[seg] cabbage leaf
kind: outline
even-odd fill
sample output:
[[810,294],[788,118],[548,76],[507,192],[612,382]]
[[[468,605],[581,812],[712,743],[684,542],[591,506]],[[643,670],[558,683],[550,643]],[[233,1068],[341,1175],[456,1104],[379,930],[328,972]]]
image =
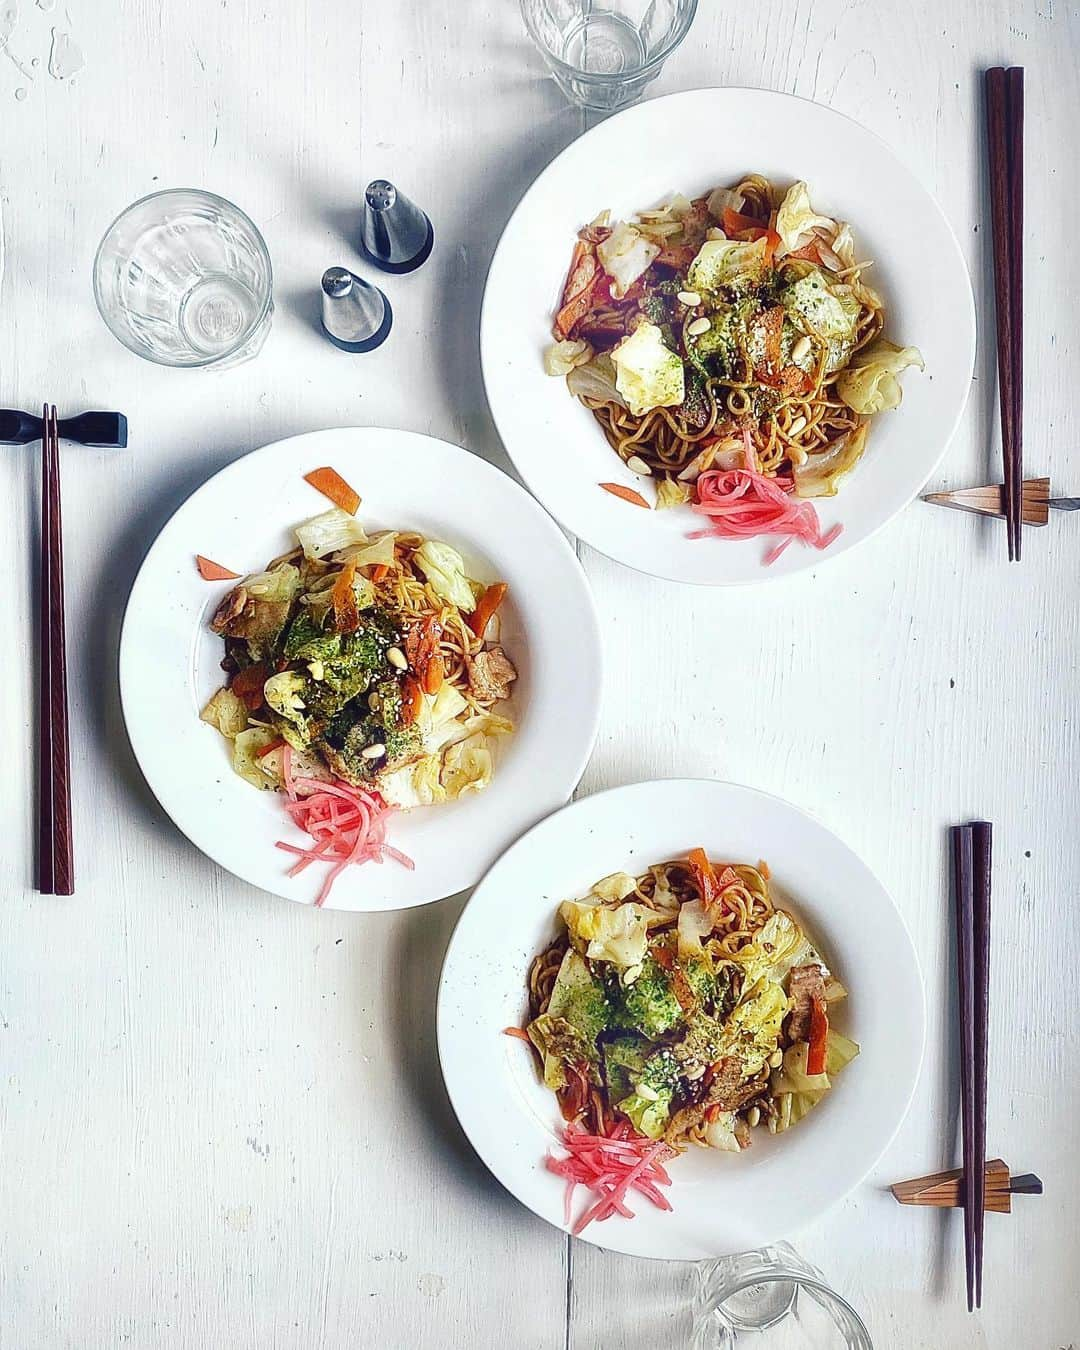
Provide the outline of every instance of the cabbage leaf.
[[837,495],[839,481],[856,466],[864,452],[869,424],[865,421],[819,450],[809,453],[805,462],[793,466],[795,495],[801,498],[810,498]]
[[685,395],[685,381],[683,363],[679,356],[665,345],[660,328],[646,321],[612,350],[611,359],[616,369],[616,386],[633,415],[640,416],[656,407],[677,406],[683,402]]
[[246,704],[230,688],[222,687],[210,698],[200,715],[201,720],[215,727],[225,738],[232,739],[247,727],[249,715]]
[[569,900],[562,903],[560,911],[571,937],[590,959],[608,961],[621,970],[643,963],[647,949],[648,922],[651,912],[641,905],[629,901],[614,907]]
[[597,245],[597,256],[603,268],[612,279],[611,294],[616,298],[622,298],[634,283],[648,268],[661,251],[659,245],[649,241],[635,226],[619,221],[612,229],[610,234]]
[[780,236],[783,253],[794,251],[808,241],[817,228],[825,228],[831,239],[837,232],[836,222],[832,219],[814,212],[810,202],[808,187],[805,181],[796,181],[787,191],[777,211],[776,230]]
[[468,614],[475,610],[476,600],[472,586],[466,574],[464,561],[460,553],[449,545],[439,541],[427,539],[413,555],[413,560],[423,573],[432,589],[439,598]]
[[616,385],[617,371],[609,353],[600,353],[584,364],[576,367],[567,375],[567,385],[570,393],[576,397],[597,402],[613,402],[625,408],[628,404]]
[[364,544],[368,537],[355,517],[337,507],[333,508],[310,519],[296,528],[296,536],[306,557],[313,560],[318,560],[357,544]]
[[869,415],[896,408],[901,404],[903,390],[897,376],[909,367],[926,368],[921,353],[914,347],[900,347],[884,339],[880,338],[868,347],[853,354],[847,366],[840,373],[837,379],[837,391],[844,402],[858,414]]
[[689,267],[687,277],[690,288],[695,291],[713,292],[725,286],[744,286],[764,279],[767,269],[767,239],[763,237],[752,242],[723,239],[706,240]]

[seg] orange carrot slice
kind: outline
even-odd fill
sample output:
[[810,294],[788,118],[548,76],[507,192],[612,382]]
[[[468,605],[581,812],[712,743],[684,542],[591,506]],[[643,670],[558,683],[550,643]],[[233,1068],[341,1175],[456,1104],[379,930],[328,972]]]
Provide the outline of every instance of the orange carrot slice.
[[321,467],[304,475],[304,479],[337,506],[350,514],[355,514],[361,502],[359,494],[331,467]]
[[230,570],[219,564],[201,555],[196,555],[197,568],[200,575],[205,581],[217,581],[238,579],[240,574]]
[[601,482],[599,486],[613,495],[634,505],[647,509],[651,509],[649,504],[643,496],[634,490],[617,483],[607,482]]
[[438,694],[444,682],[445,674],[445,665],[441,655],[435,653],[428,662],[422,678],[423,689],[425,693],[432,696]]
[[491,619],[497,611],[505,598],[508,588],[504,581],[489,585],[481,595],[474,611],[467,621],[475,636],[482,638]]

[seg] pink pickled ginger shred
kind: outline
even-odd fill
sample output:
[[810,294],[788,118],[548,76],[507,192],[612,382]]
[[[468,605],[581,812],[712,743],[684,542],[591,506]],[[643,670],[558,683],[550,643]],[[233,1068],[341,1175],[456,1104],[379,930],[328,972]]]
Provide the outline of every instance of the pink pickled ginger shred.
[[313,862],[327,863],[329,867],[315,901],[317,907],[324,905],[335,881],[346,867],[390,858],[410,870],[416,867],[412,859],[386,843],[386,823],[395,811],[377,792],[355,787],[341,780],[326,781],[294,776],[291,749],[286,745],[283,751],[283,778],[288,799],[286,809],[294,822],[312,838],[312,847],[304,848],[279,840],[275,847],[295,855],[297,860],[289,871],[288,876],[296,876]]
[[842,525],[836,524],[823,534],[816,510],[810,502],[794,497],[792,480],[787,478],[769,478],[752,468],[709,470],[699,476],[693,510],[708,519],[707,528],[689,534],[690,539],[711,537],[731,539],[755,537],[761,535],[778,535],[782,538],[765,553],[763,565],[771,565],[796,537],[820,550],[832,543],[842,531]]
[[563,1128],[562,1145],[568,1156],[562,1158],[549,1154],[544,1162],[548,1170],[565,1180],[564,1214],[566,1223],[570,1225],[574,1192],[580,1184],[597,1198],[581,1212],[570,1231],[577,1237],[593,1220],[602,1221],[616,1214],[626,1218],[635,1217],[625,1201],[630,1192],[637,1191],[660,1209],[671,1211],[672,1205],[658,1187],[670,1185],[670,1178],[662,1164],[675,1156],[675,1151],[664,1143],[637,1134],[627,1122],[620,1121],[609,1136],[592,1135],[571,1123]]

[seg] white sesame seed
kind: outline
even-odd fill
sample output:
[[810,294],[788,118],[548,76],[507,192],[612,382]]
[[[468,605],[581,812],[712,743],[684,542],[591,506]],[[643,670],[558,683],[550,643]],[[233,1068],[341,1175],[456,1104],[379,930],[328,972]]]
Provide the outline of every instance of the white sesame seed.
[[692,337],[701,335],[710,330],[711,326],[711,321],[706,317],[702,317],[692,321],[686,328],[686,334]]
[[391,665],[400,670],[404,670],[408,668],[408,662],[403,652],[397,646],[393,646],[388,649],[386,654],[388,660]]
[[676,296],[680,303],[689,308],[696,308],[702,303],[700,294],[694,291],[682,291]]
[[746,1119],[746,1123],[750,1128],[754,1128],[759,1124],[761,1117],[761,1111],[757,1106],[753,1106],[747,1114]]
[[643,477],[651,477],[652,473],[647,463],[639,456],[633,454],[626,462],[626,466],[634,473]]
[[360,752],[363,759],[372,760],[383,756],[386,752],[386,746],[381,743],[376,743],[367,747]]
[[792,349],[791,356],[791,361],[796,364],[800,363],[811,350],[811,340],[809,336],[805,335],[797,340]]

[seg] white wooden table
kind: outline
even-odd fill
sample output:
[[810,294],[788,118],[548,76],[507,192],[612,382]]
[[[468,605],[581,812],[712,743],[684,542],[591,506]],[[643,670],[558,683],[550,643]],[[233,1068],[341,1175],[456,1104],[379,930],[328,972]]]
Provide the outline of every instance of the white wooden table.
[[[142,782],[125,739],[115,682],[118,629],[132,573],[158,528],[191,488],[238,454],[290,433],[345,424],[388,424],[444,436],[506,465],[481,392],[476,333],[484,270],[507,214],[535,173],[586,125],[543,76],[511,0],[263,5],[246,0],[67,0],[0,0],[19,11],[0,69],[0,403],[123,408],[131,419],[129,450],[63,450],[78,894],[70,901],[32,891],[33,679],[28,643],[38,468],[30,448],[0,455],[6,605],[0,801],[7,830],[0,856],[0,1346],[12,1350],[114,1347],[514,1346],[529,1350],[621,1350],[686,1344],[695,1268],[622,1259],[567,1240],[517,1206],[474,1157],[452,1117],[437,1069],[432,1010],[438,967],[462,899],[402,915],[347,916],[295,907],[244,886],[202,858],[165,818]],[[996,525],[915,504],[877,538],[818,573],[759,591],[708,593],[646,580],[581,549],[602,615],[609,670],[600,739],[582,791],[659,774],[713,775],[751,783],[809,807],[852,844],[894,891],[914,931],[929,989],[928,1057],[911,1115],[876,1174],[797,1244],[862,1309],[880,1347],[1054,1350],[1080,1343],[1076,950],[1079,532],[1068,518],[1026,538],[1024,564],[1009,567]],[[1028,465],[1077,490],[1076,325],[1080,19],[1068,0],[764,0],[751,6],[704,0],[691,37],[654,87],[657,93],[721,82],[768,86],[820,99],[889,139],[944,203],[973,269],[984,337],[969,409],[935,487],[985,481],[997,468],[977,70],[1002,59],[1028,67]],[[277,271],[275,329],[257,362],[224,374],[164,371],[133,358],[103,331],[88,285],[95,242],[116,210],[157,186],[207,186],[239,202],[264,229]],[[1040,1172],[1048,1193],[987,1224],[987,1307],[966,1315],[960,1219],[896,1207],[884,1184],[954,1162],[955,1107],[945,826],[975,813],[996,823],[996,926],[989,1145],[1018,1169]],[[385,173],[430,210],[438,247],[421,272],[389,283],[397,319],[390,343],[358,359],[333,351],[315,329],[318,274],[330,263],[352,264],[361,185]],[[86,67],[70,80],[47,73],[53,28],[83,49]]]

